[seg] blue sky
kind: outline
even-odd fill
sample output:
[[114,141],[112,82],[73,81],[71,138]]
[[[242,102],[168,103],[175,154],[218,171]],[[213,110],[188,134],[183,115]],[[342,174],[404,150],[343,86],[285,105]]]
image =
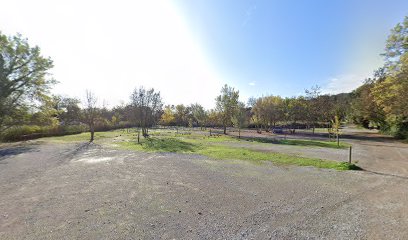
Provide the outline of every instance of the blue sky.
[[350,0],[332,1],[317,0],[305,1],[258,1],[254,0],[242,1],[177,1],[188,21],[190,27],[198,37],[229,84],[236,86],[247,94],[256,96],[267,93],[288,96],[297,95],[313,85],[319,85],[327,92],[335,92],[348,91],[358,86],[363,79],[370,76],[373,70],[382,65],[382,59],[379,55],[383,49],[385,40],[391,28],[408,13],[408,1],[354,1]]
[[60,83],[54,87],[53,93],[84,99],[86,89],[93,90],[99,99],[99,104],[110,106],[128,102],[132,89],[139,86],[153,87],[161,93],[166,104],[188,104],[198,102],[209,108],[214,107],[214,100],[223,84],[228,84],[240,90],[241,100],[246,101],[248,97],[270,94],[285,96],[296,96],[304,93],[305,89],[319,84],[325,93],[336,93],[351,91],[383,63],[379,55],[383,50],[386,38],[391,28],[408,14],[408,1],[396,0],[381,1],[353,0],[268,1],[206,0],[175,0],[171,1],[159,0],[132,1],[128,0],[73,0],[69,1],[37,0],[14,0],[3,2],[0,17],[0,31],[8,35],[19,33],[26,37],[32,45],[40,45],[43,54],[52,58],[55,64],[52,74]]

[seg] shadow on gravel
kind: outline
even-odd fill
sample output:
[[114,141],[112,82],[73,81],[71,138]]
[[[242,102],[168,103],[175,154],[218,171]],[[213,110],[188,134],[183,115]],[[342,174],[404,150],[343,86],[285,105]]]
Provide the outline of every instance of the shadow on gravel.
[[406,176],[402,176],[388,173],[384,173],[373,171],[362,169],[361,169],[362,171],[370,173],[377,175],[392,177],[408,180],[408,177]]
[[20,146],[16,147],[6,148],[1,148],[0,151],[0,161],[6,160],[8,158],[12,156],[18,155],[24,153],[33,151],[34,149],[33,147],[25,146]]
[[91,148],[101,148],[101,146],[92,142],[85,142],[83,143],[79,143],[74,146],[71,148],[62,153],[64,155],[68,158],[71,159],[77,155]]

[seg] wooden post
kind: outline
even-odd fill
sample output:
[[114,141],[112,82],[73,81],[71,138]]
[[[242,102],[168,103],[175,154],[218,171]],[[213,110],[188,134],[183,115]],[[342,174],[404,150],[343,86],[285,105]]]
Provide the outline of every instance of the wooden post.
[[349,164],[351,164],[352,154],[352,146],[350,146],[349,149]]
[[337,146],[339,147],[340,146],[339,141],[339,133],[337,129]]

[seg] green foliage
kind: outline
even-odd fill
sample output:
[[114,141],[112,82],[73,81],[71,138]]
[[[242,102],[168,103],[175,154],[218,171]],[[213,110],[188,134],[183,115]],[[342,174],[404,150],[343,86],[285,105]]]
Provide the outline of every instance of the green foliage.
[[392,29],[387,41],[384,56],[386,60],[384,67],[375,72],[375,79],[368,79],[363,86],[360,87],[353,92],[354,99],[352,105],[353,110],[352,115],[354,121],[366,127],[373,126],[378,126],[382,131],[393,135],[399,138],[408,138],[408,106],[407,102],[408,96],[408,17],[405,17],[404,21],[398,24]]
[[240,130],[247,125],[249,121],[249,117],[247,109],[245,108],[245,104],[241,102],[239,102],[237,108],[237,110],[235,114],[232,118],[233,125],[239,129],[239,138],[240,136]]
[[11,127],[4,131],[0,137],[0,140],[5,142],[16,141],[26,140],[40,138],[40,137],[55,136],[62,135],[75,134],[83,132],[87,130],[86,126],[82,125],[55,126],[49,126],[27,125],[22,125],[20,126],[15,126]]
[[50,86],[56,82],[52,79],[47,78],[48,72],[53,66],[52,60],[41,55],[39,46],[31,47],[26,40],[20,35],[7,37],[0,32],[0,132],[9,127],[18,124],[22,124],[19,118],[22,112],[27,111],[29,107],[35,107],[34,103],[46,101],[50,98],[47,96]]
[[226,134],[226,128],[227,126],[231,126],[232,122],[232,118],[236,113],[238,106],[239,95],[239,91],[235,91],[235,89],[225,84],[221,90],[221,95],[219,95],[216,99],[216,109],[220,114],[221,119],[224,129],[224,134]]
[[406,16],[402,23],[398,23],[391,31],[386,42],[385,51],[383,54],[386,60],[386,64],[385,65],[388,71],[398,70],[400,64],[399,59],[402,55],[408,52],[408,16]]

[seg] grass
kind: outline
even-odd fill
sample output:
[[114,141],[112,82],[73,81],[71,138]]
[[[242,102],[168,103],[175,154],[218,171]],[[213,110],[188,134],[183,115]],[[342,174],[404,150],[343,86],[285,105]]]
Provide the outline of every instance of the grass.
[[348,148],[350,145],[346,143],[342,142],[340,142],[340,146],[337,145],[337,142],[331,141],[310,140],[296,139],[285,139],[287,140],[281,139],[275,139],[263,138],[257,137],[259,138],[248,138],[245,140],[249,140],[253,142],[268,143],[277,144],[289,145],[300,146],[315,147],[336,148]]
[[123,149],[132,150],[141,150],[153,152],[170,152],[189,153],[196,152],[200,147],[199,145],[191,143],[174,138],[162,138],[152,137],[143,141],[139,144],[134,140],[130,141],[126,141],[118,142],[118,146]]
[[[45,140],[55,142],[80,142],[89,141],[90,137],[90,133],[88,132],[83,132],[83,133],[71,135],[59,136],[50,137],[42,138],[42,140]],[[95,132],[95,141],[98,141],[106,139],[112,139],[119,136],[131,137],[135,133],[127,133],[121,130],[116,130],[112,131],[100,132]]]
[[286,164],[302,166],[311,166],[319,168],[324,168],[340,170],[349,170],[356,169],[355,165],[344,162],[340,162],[325,160],[314,158],[308,158],[278,153],[257,151],[245,148],[227,147],[214,144],[196,143],[184,141],[176,138],[159,138],[153,137],[148,140],[143,142],[142,144],[138,144],[134,141],[127,141],[119,142],[118,144],[120,148],[130,150],[160,152],[168,152],[193,153],[203,155],[214,159],[229,160],[243,160],[256,162],[269,161],[279,164]]
[[349,164],[346,162],[339,162],[319,159],[313,158],[308,158],[284,154],[280,153],[266,152],[257,151],[243,148],[235,148],[219,146],[212,146],[198,151],[198,153],[215,159],[248,160],[257,162],[262,161],[269,161],[280,164],[288,164],[302,166],[311,166],[319,168],[324,168],[342,170],[348,170],[355,169],[356,166],[353,164]]
[[[258,163],[264,161],[269,161],[278,164],[286,164],[302,166],[311,166],[319,168],[324,168],[342,170],[353,170],[358,168],[353,164],[349,164],[345,162],[340,162],[296,156],[281,153],[260,151],[254,150],[249,147],[238,147],[224,146],[219,143],[234,142],[241,141],[235,137],[222,135],[210,136],[198,133],[180,134],[166,130],[150,131],[151,137],[147,138],[140,137],[140,145],[136,141],[136,136],[135,132],[128,132],[121,130],[105,132],[95,132],[95,142],[112,144],[121,149],[152,152],[164,152],[191,153],[203,155],[214,159],[237,160],[244,160]],[[263,138],[251,138],[250,140],[254,142],[283,144],[288,145],[315,147],[319,147],[338,148],[336,142],[329,142],[313,140],[274,140]],[[81,134],[44,138],[46,140],[57,142],[83,142],[89,140],[90,133],[81,133]],[[341,148],[347,147],[346,143],[342,143]]]

